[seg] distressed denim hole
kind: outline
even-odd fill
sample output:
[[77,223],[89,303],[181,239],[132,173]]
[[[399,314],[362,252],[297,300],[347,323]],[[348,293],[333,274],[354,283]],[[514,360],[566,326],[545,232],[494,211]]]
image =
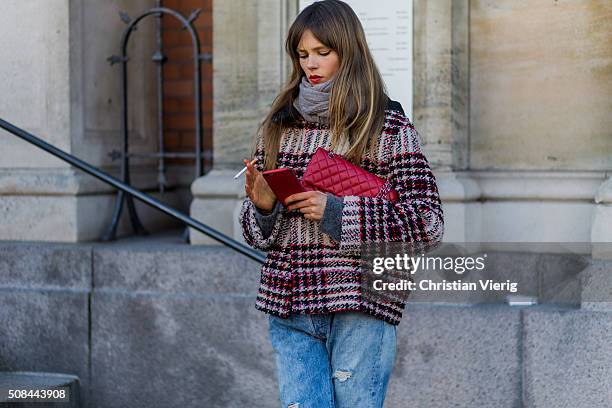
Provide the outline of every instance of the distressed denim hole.
[[299,405],[301,404],[297,403],[292,403],[290,404],[289,404],[287,408],[299,408]]
[[352,376],[352,372],[348,371],[340,370],[336,370],[333,375],[333,377],[337,379],[341,382],[343,382],[345,381]]

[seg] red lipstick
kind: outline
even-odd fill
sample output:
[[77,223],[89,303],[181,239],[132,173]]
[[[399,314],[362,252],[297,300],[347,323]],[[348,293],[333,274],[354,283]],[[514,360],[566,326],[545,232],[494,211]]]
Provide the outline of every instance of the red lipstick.
[[319,82],[323,78],[320,76],[314,75],[310,75],[309,78],[311,82],[311,83],[315,84]]

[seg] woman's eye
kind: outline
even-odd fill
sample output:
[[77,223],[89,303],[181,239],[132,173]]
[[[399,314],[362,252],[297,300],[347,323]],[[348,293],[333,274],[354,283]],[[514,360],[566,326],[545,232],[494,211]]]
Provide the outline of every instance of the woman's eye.
[[[325,52],[320,52],[319,55],[324,56],[330,55],[331,51],[327,51]],[[299,55],[299,58],[302,59],[308,58],[308,55]]]

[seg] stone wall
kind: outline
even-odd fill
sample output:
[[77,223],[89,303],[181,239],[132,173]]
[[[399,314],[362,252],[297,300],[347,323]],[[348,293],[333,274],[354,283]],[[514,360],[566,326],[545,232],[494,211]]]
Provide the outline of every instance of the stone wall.
[[612,166],[612,48],[609,41],[612,28],[612,3],[604,0],[572,1],[478,0],[470,3],[470,167],[475,169],[594,170],[610,170]]

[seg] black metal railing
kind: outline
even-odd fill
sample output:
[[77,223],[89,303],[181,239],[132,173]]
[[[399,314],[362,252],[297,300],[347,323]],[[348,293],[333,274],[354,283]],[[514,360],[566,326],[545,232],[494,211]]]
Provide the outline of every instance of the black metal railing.
[[0,119],[0,127],[10,133],[40,148],[77,168],[110,185],[130,195],[148,205],[180,221],[202,233],[220,242],[226,246],[260,263],[265,262],[265,255],[204,224],[170,207],[150,196],[113,177],[97,168],[63,151],[18,127],[10,123]]

